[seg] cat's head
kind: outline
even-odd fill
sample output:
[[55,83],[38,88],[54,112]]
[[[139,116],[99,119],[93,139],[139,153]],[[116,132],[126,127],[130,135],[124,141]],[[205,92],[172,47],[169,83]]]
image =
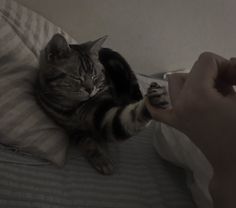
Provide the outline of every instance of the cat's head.
[[43,93],[48,96],[55,96],[71,100],[83,101],[88,99],[98,92],[104,83],[104,77],[102,71],[103,67],[99,61],[99,51],[102,45],[106,38],[106,36],[101,38],[97,40],[78,45],[69,45],[64,37],[60,34],[55,34],[42,51],[40,57],[39,82],[40,88]]

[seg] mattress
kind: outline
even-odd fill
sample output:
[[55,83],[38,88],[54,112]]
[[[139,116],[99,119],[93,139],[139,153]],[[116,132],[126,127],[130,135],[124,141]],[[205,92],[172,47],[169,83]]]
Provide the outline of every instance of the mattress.
[[153,146],[153,127],[158,124],[153,123],[139,134],[122,143],[110,143],[110,153],[115,165],[115,173],[110,176],[104,176],[99,174],[93,169],[79,152],[77,148],[73,146],[69,151],[66,164],[63,168],[59,168],[45,161],[15,151],[9,147],[1,146],[0,151],[0,207],[9,208],[29,208],[60,208],[71,207],[82,208],[86,207],[97,208],[149,208],[153,207],[160,208],[191,208],[195,207],[193,203],[191,195],[185,183],[185,175],[183,170],[163,160],[157,153]]

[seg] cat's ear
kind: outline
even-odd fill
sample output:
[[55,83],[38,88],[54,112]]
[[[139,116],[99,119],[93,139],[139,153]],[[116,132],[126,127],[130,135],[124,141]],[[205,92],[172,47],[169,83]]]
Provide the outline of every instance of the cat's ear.
[[60,34],[55,34],[49,42],[46,47],[46,51],[47,59],[50,61],[54,61],[52,60],[59,59],[65,57],[66,57],[70,50],[70,48],[65,38]]
[[91,54],[98,56],[98,52],[99,52],[103,44],[107,38],[109,36],[104,36],[94,41],[89,42],[89,50]]

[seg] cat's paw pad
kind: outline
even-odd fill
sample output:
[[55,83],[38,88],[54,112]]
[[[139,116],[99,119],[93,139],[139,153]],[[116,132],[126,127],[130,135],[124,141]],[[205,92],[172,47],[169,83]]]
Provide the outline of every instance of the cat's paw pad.
[[98,157],[94,157],[91,159],[89,159],[90,164],[100,173],[104,175],[109,175],[113,174],[114,169],[113,162],[108,158],[105,156],[101,155]]
[[165,109],[167,108],[169,103],[167,97],[167,93],[166,88],[161,86],[155,82],[152,82],[149,87],[147,91],[146,97],[147,96],[148,97],[150,104],[156,107],[160,108]]

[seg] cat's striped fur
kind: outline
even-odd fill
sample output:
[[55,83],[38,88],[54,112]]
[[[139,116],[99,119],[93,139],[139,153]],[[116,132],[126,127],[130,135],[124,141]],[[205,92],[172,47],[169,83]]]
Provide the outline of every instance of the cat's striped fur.
[[[41,53],[39,74],[36,85],[36,91],[37,99],[46,112],[60,125],[67,131],[70,136],[78,141],[81,150],[93,166],[100,172],[104,174],[108,174],[112,173],[112,166],[108,156],[104,152],[103,144],[110,140],[125,140],[140,131],[149,122],[151,118],[145,107],[143,99],[135,76],[126,61],[117,53],[109,49],[100,49],[104,39],[79,45],[68,45],[65,39],[61,35],[56,34]],[[154,85],[149,88],[150,99],[154,97],[159,99],[157,103],[160,107],[166,106],[166,101],[162,99],[165,92],[159,85]]]

